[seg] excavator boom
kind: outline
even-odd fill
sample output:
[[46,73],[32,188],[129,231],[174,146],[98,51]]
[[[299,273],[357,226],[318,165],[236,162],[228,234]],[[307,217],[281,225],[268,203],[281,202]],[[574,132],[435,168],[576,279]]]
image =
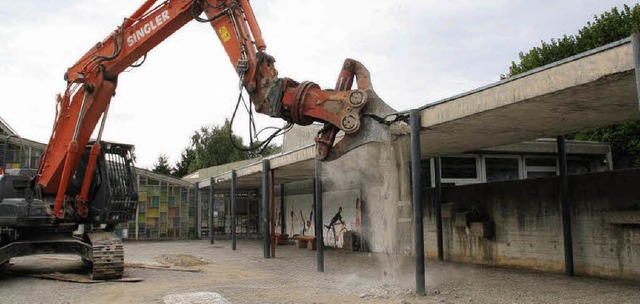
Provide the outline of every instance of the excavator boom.
[[[64,77],[68,86],[58,97],[54,127],[36,177],[0,175],[0,225],[4,229],[0,239],[0,269],[13,257],[44,253],[72,253],[80,255],[86,264],[91,264],[93,279],[113,279],[122,277],[124,266],[123,242],[114,234],[115,225],[129,221],[134,217],[138,201],[133,164],[132,146],[101,141],[111,100],[116,91],[119,74],[146,57],[148,52],[191,20],[210,24],[227,54],[256,111],[292,123],[303,125],[319,122],[326,124],[316,138],[318,160],[333,160],[362,144],[374,141],[387,141],[389,134],[387,126],[378,122],[394,111],[380,99],[372,88],[369,72],[361,63],[351,59],[345,60],[334,90],[322,90],[318,84],[278,77],[274,58],[266,53],[266,45],[248,0],[147,0],[109,35],[94,46],[66,71]],[[81,237],[73,236],[72,231],[84,227]],[[90,139],[98,126],[97,139],[91,144]],[[334,145],[339,132],[345,133],[342,139]],[[351,88],[355,81],[357,89]]]
[[[319,122],[325,123],[325,127],[316,138],[319,160],[333,160],[357,146],[369,141],[385,141],[384,126],[375,126],[376,122],[370,118],[388,114],[393,111],[378,98],[371,86],[369,72],[358,61],[346,59],[336,90],[324,90],[311,81],[300,82],[287,78],[279,78],[274,58],[266,53],[266,46],[252,9],[248,0],[167,0],[159,3],[155,0],[146,0],[142,5],[106,38],[92,48],[65,73],[67,88],[64,93],[58,96],[58,109],[54,129],[43,157],[36,182],[38,187],[46,194],[55,194],[56,198],[53,212],[58,219],[64,219],[64,204],[69,181],[76,169],[80,158],[79,149],[85,147],[99,122],[102,122],[92,154],[97,155],[109,104],[116,91],[118,75],[191,20],[208,23],[213,27],[257,112],[282,119],[288,122],[303,125]],[[78,196],[79,206],[85,206],[92,174],[84,174],[86,179]],[[345,137],[334,150],[334,142],[339,131],[345,132]],[[91,158],[87,167],[88,172],[94,168],[95,159]],[[369,129],[378,128],[375,132],[362,132],[361,125]],[[358,89],[350,89],[355,77]],[[83,208],[79,214],[86,215]],[[386,107],[378,107],[381,102]]]

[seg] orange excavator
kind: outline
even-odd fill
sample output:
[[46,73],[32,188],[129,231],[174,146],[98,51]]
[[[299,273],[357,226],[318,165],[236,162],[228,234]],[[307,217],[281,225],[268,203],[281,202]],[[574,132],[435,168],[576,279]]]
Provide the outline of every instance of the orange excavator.
[[[12,257],[43,253],[76,253],[91,267],[93,279],[121,278],[124,265],[122,242],[113,233],[115,225],[131,220],[137,206],[137,194],[134,182],[132,146],[101,141],[111,99],[115,94],[119,74],[146,57],[148,52],[191,20],[209,24],[213,27],[256,111],[297,125],[307,125],[319,121],[325,125],[315,139],[318,159],[327,161],[336,159],[356,147],[371,141],[385,141],[389,135],[386,126],[395,118],[394,111],[379,98],[373,90],[368,70],[356,60],[346,58],[334,89],[324,90],[311,81],[298,82],[288,78],[279,78],[274,58],[266,53],[266,45],[248,0],[147,0],[104,40],[94,46],[64,74],[67,90],[57,96],[57,111],[53,131],[36,174],[7,172],[0,179],[0,265],[7,264]],[[89,141],[99,123],[97,139]],[[337,144],[336,137],[341,130],[345,134]],[[84,231],[80,234],[72,234],[80,226]],[[355,79],[358,89],[351,89]]]

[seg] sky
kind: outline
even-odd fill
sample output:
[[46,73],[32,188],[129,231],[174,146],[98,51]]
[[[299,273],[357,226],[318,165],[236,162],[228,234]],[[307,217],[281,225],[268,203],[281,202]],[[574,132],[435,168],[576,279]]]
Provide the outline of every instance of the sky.
[[[396,110],[408,110],[498,81],[501,74],[507,73],[510,62],[518,60],[518,53],[565,34],[574,34],[597,14],[632,2],[601,0],[484,0],[417,1],[411,0],[253,0],[252,5],[267,45],[267,52],[275,57],[280,77],[314,81],[324,88],[333,87],[343,61],[349,57],[361,61],[370,71],[375,91]],[[119,75],[116,95],[112,100],[103,136],[106,140],[136,145],[137,166],[150,169],[161,153],[166,154],[172,164],[179,160],[181,152],[189,145],[191,135],[202,126],[219,125],[231,117],[238,94],[238,79],[212,28],[207,24],[192,21],[149,53],[143,66]],[[143,0],[34,0],[10,1],[2,0],[0,5],[0,114],[22,137],[46,143],[50,137],[55,113],[55,95],[66,88],[63,73],[97,42],[108,36],[128,16],[142,4]],[[234,132],[248,140],[248,123],[245,114],[234,124]],[[282,126],[283,121],[257,114],[257,127]]]

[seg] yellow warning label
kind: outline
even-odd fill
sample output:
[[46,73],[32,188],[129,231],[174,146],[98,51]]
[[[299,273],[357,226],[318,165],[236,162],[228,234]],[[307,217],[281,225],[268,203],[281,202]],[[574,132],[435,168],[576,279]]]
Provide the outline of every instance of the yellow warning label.
[[223,42],[226,42],[231,39],[231,36],[229,32],[225,26],[223,26],[218,29],[218,31],[220,36]]

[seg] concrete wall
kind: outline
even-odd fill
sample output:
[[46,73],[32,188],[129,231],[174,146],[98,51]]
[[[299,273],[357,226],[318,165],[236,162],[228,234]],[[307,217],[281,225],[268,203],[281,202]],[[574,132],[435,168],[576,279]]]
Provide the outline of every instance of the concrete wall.
[[318,131],[323,127],[319,124],[313,124],[308,126],[303,126],[295,125],[287,132],[285,134],[283,138],[282,151],[286,152],[295,150],[315,143],[314,139]]
[[[559,272],[564,270],[563,244],[557,178],[547,178],[443,188],[443,220],[445,260],[461,262],[517,267]],[[573,218],[572,224],[575,272],[579,274],[608,277],[640,279],[640,192],[640,170],[629,170],[574,176],[570,177]],[[436,257],[436,232],[433,201],[433,188],[424,192],[425,204],[425,245],[427,257]],[[489,237],[481,236],[485,227]]]
[[[409,175],[402,172],[408,172],[409,160],[409,136],[404,136],[387,143],[373,143],[359,147],[337,160],[322,164],[323,180],[323,191],[328,192],[337,192],[347,190],[360,189],[362,200],[362,236],[365,241],[365,248],[374,252],[382,252],[392,254],[409,254],[412,250],[411,225],[410,184]],[[324,208],[324,216],[332,216],[332,210]]]
[[[323,227],[324,242],[326,246],[341,248],[343,247],[344,235],[347,230],[352,231],[361,232],[361,221],[362,215],[359,203],[360,199],[360,187],[350,189],[327,191],[323,191],[323,225],[328,225],[341,206],[343,210],[341,215],[345,224],[336,225],[335,229],[336,235],[329,235],[327,229]],[[285,188],[285,232],[291,237],[295,235],[304,235],[311,236],[315,235],[315,210],[313,192],[313,182],[311,180],[287,184]],[[280,210],[280,197],[276,195],[276,232],[281,231]],[[279,188],[278,186],[275,193],[279,193]]]

